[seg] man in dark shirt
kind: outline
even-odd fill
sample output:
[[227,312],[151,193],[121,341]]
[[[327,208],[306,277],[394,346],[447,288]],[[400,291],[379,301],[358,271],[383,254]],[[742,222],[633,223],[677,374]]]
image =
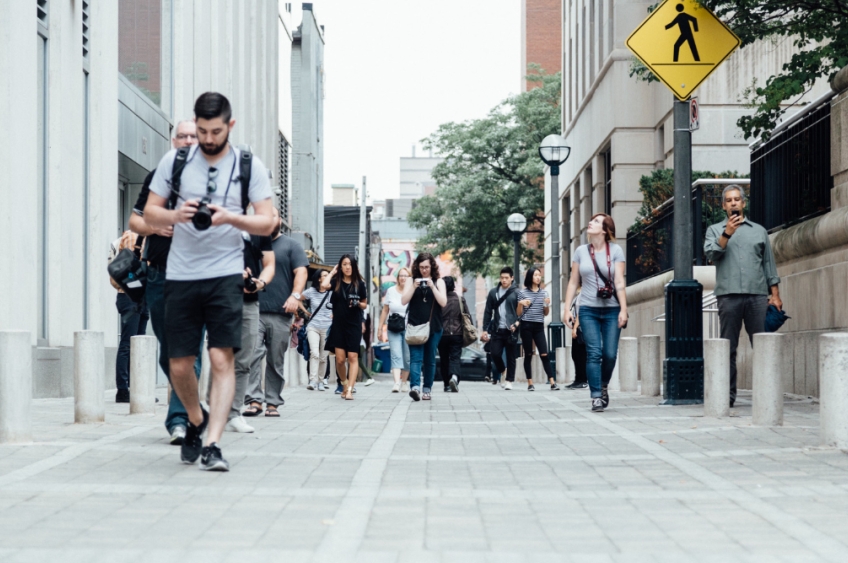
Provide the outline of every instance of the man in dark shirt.
[[225,430],[242,433],[252,433],[255,429],[247,424],[241,414],[250,375],[250,366],[258,336],[260,311],[259,304],[259,292],[263,291],[274,278],[276,261],[270,237],[253,235],[243,232],[244,245],[245,281],[242,323],[242,347],[235,355],[235,366],[236,386],[233,403]]
[[[249,383],[244,401],[248,407],[244,412],[244,416],[257,416],[261,411],[264,402],[266,406],[265,416],[279,417],[277,407],[285,403],[281,395],[284,385],[284,369],[285,355],[289,348],[291,325],[307,280],[308,272],[308,259],[301,245],[289,237],[278,232],[272,243],[275,260],[275,276],[265,291],[259,293],[260,314],[258,335],[251,364]],[[264,392],[261,386],[261,361],[266,358],[265,383]]]
[[[164,295],[165,273],[173,232],[172,226],[160,229],[151,228],[142,217],[150,191],[150,183],[156,170],[146,177],[129,221],[130,229],[134,232],[147,237],[144,257],[148,262],[148,277],[146,289],[146,300],[153,329],[160,345],[159,364],[164,373],[169,376],[168,349],[164,325]],[[171,437],[171,445],[181,445],[187,428],[188,418],[185,408],[176,393],[172,390],[165,425]],[[172,144],[175,149],[193,145],[197,143],[195,122],[189,120],[184,120],[179,122],[175,129]],[[200,352],[195,365],[196,376],[200,377]],[[202,341],[197,345],[202,349]]]

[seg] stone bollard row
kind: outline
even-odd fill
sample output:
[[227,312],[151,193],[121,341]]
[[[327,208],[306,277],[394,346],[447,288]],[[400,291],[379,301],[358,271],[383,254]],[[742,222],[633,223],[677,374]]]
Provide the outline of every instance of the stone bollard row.
[[634,392],[638,390],[638,375],[639,359],[638,340],[634,337],[622,337],[619,341],[619,356],[618,361],[620,389],[624,392]]
[[80,331],[74,333],[74,418],[76,423],[96,423],[105,421],[105,381],[104,336],[102,332],[92,331]]
[[155,414],[155,395],[157,368],[157,341],[155,336],[133,336],[130,340],[130,414]]
[[661,395],[662,367],[662,363],[660,353],[660,335],[644,335],[639,338],[639,372],[641,376],[641,395],[652,397]]
[[704,415],[710,417],[729,417],[730,381],[730,341],[726,339],[704,339]]
[[13,443],[30,442],[32,438],[31,408],[32,400],[32,348],[30,331],[0,331],[0,443]]
[[833,333],[820,336],[819,341],[820,413],[820,438],[822,445],[844,449],[848,449],[848,333]]
[[758,333],[753,336],[752,422],[755,426],[779,426],[783,424],[783,354],[782,350],[784,335],[776,333]]

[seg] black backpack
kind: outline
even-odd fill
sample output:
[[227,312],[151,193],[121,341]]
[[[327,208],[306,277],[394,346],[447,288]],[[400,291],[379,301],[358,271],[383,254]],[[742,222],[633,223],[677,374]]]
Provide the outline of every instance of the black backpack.
[[[241,184],[241,201],[242,209],[245,214],[250,203],[249,198],[249,186],[251,177],[252,163],[252,153],[249,146],[239,146],[240,155],[239,162],[239,180]],[[176,209],[181,183],[181,176],[188,161],[188,156],[192,147],[183,147],[178,149],[172,166],[171,189],[171,193],[169,199],[168,209]]]

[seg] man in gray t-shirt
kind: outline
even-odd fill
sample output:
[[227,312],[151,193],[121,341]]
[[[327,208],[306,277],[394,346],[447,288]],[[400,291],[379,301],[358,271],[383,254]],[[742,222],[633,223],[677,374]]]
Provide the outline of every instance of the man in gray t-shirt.
[[[171,151],[161,161],[151,183],[151,192],[144,210],[145,221],[153,228],[174,227],[165,285],[165,319],[172,386],[187,410],[189,422],[181,449],[181,460],[192,465],[201,456],[201,469],[227,471],[229,467],[218,445],[235,392],[234,352],[240,349],[244,283],[242,274],[244,266],[242,230],[254,235],[269,235],[279,223],[272,201],[267,171],[258,158],[252,157],[247,195],[255,213],[248,216],[242,206],[241,152],[229,145],[229,134],[235,123],[229,101],[222,94],[207,92],[197,99],[194,110],[199,145],[188,152],[177,191],[173,173],[176,151]],[[212,379],[208,413],[200,406],[193,366],[204,325],[207,331]],[[211,214],[211,225],[204,229],[195,219],[202,200],[207,203]],[[208,424],[207,443],[204,447],[201,437]],[[172,193],[178,193],[177,201],[172,205]]]

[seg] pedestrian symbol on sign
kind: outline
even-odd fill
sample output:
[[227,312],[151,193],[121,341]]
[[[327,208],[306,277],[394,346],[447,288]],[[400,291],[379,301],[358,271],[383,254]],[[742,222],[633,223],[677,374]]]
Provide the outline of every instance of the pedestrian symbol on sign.
[[680,32],[680,36],[674,45],[674,52],[673,61],[678,63],[679,57],[679,51],[684,42],[688,44],[695,61],[700,61],[693,33],[693,27],[695,32],[698,32],[697,18],[685,13],[683,4],[677,4],[676,9],[679,13],[675,19],[664,28],[669,29],[678,25]]

